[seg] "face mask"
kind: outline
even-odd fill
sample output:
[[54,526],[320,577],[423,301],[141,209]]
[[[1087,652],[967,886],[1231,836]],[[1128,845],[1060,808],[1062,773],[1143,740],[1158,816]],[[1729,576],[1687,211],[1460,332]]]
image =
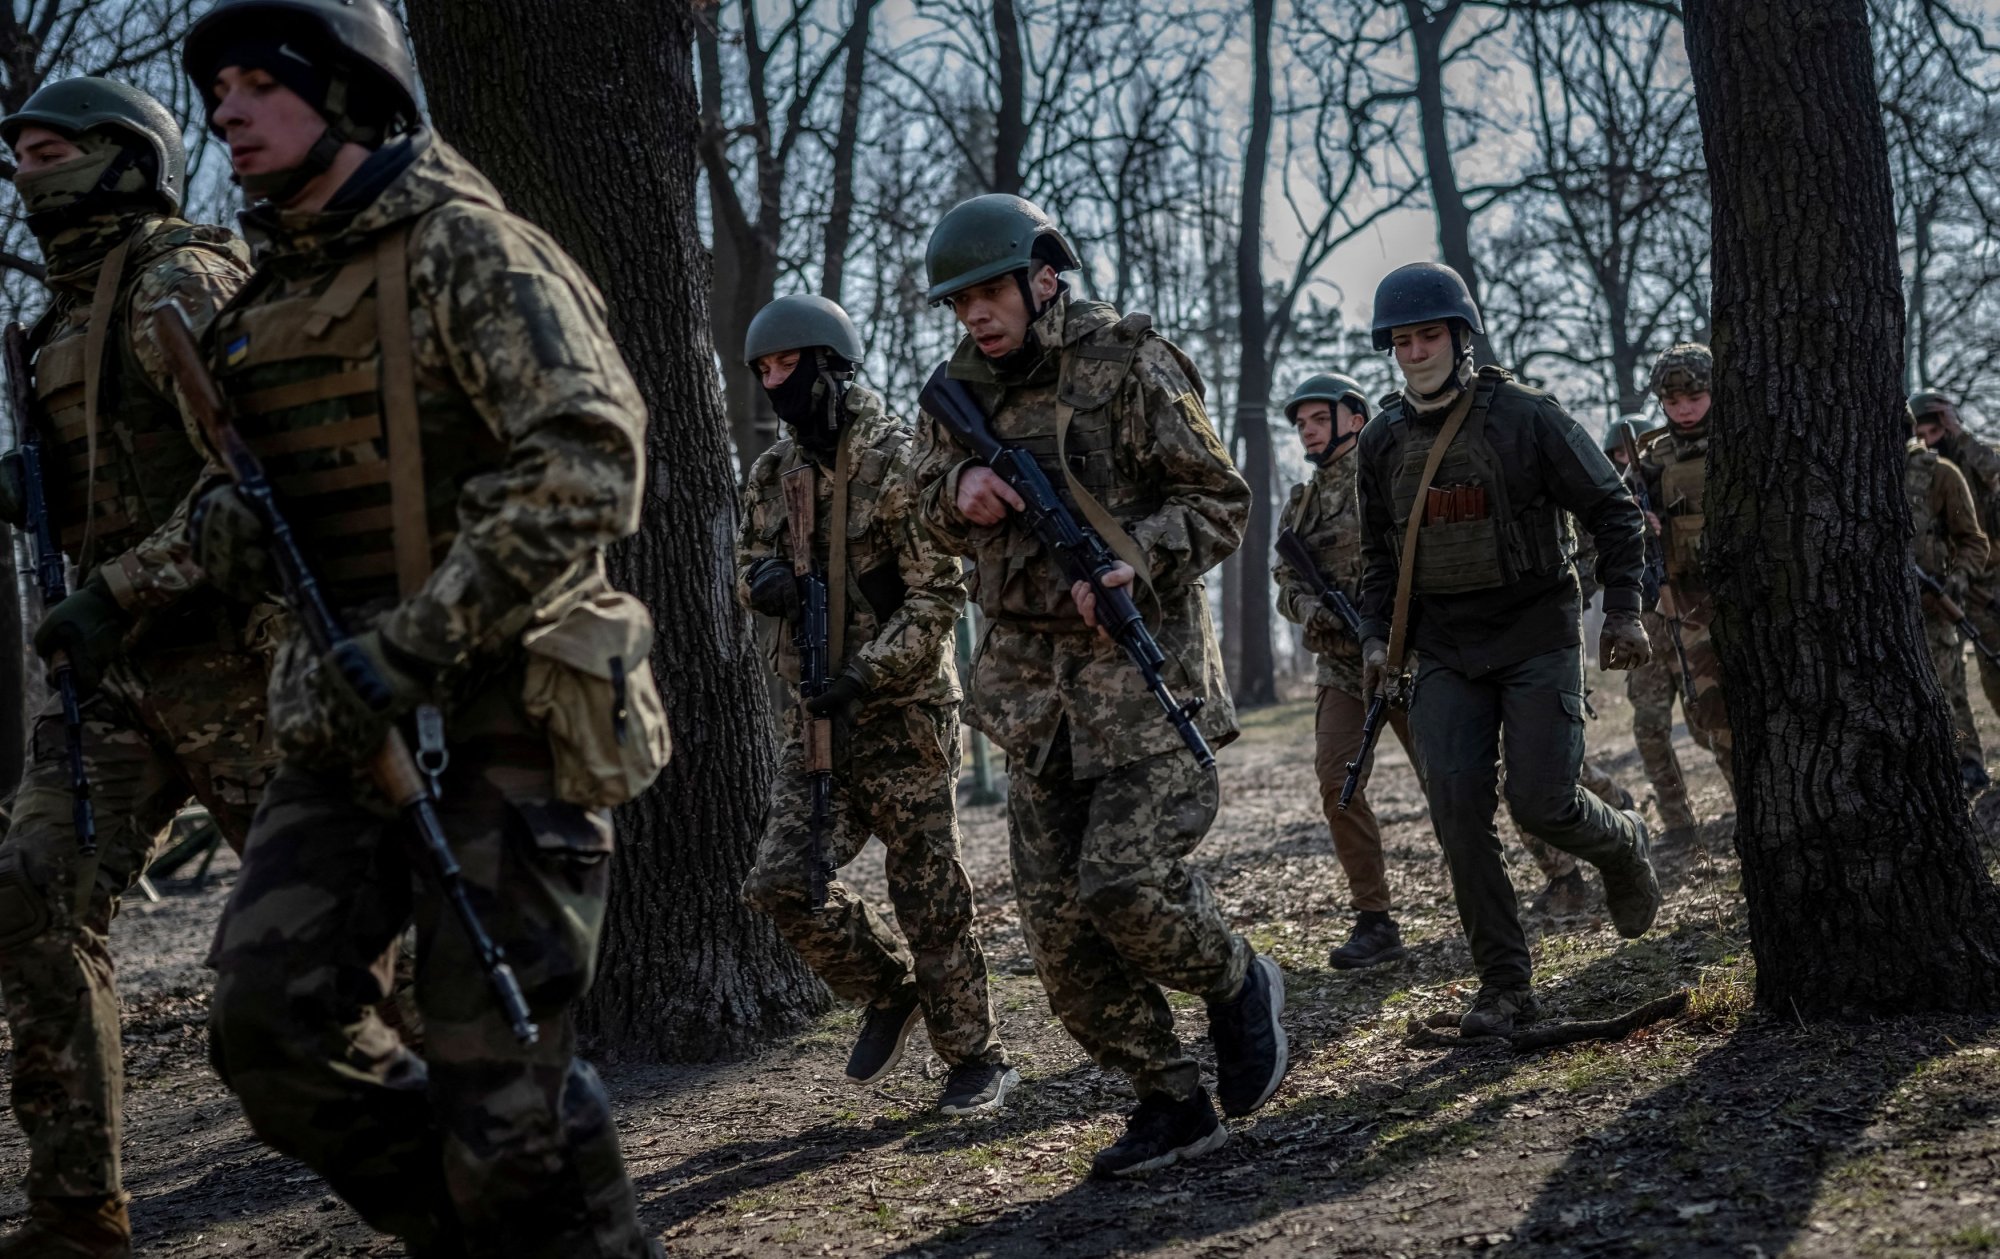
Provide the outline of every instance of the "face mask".
[[1422,399],[1430,399],[1444,390],[1454,374],[1457,364],[1456,352],[1448,351],[1435,354],[1415,366],[1398,364],[1411,393]]
[[766,391],[779,418],[792,428],[801,443],[812,450],[823,452],[832,450],[838,440],[843,390],[838,377],[822,370],[821,350],[810,350],[801,354],[798,364],[787,378],[777,386]]
[[141,197],[152,189],[146,173],[118,141],[106,135],[87,133],[75,139],[80,155],[35,173],[16,177],[15,186],[28,216],[29,228],[44,241],[67,225],[71,213],[100,212],[109,207],[95,203],[107,198]]

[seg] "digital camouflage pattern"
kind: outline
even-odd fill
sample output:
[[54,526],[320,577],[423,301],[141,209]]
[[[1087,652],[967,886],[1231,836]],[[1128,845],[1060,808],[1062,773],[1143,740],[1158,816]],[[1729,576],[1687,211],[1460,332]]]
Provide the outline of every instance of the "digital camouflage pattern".
[[1626,673],[1627,696],[1633,708],[1632,726],[1634,739],[1655,794],[1663,825],[1670,830],[1695,826],[1683,775],[1672,741],[1674,721],[1673,704],[1681,689],[1679,666],[1671,629],[1665,617],[1653,610],[1641,614],[1653,654],[1649,663]]
[[[868,682],[869,694],[850,720],[836,721],[834,814],[826,855],[837,868],[853,860],[872,833],[884,844],[891,902],[908,945],[899,940],[878,912],[838,879],[830,883],[825,911],[809,910],[810,798],[797,708],[791,709],[756,864],[744,886],[745,902],[771,918],[822,981],[844,1000],[883,1007],[901,1001],[913,987],[921,999],[933,1046],[949,1064],[1006,1061],[994,1029],[984,956],[972,931],[972,886],[959,858],[956,798],[960,744],[953,632],[965,599],[963,565],[915,522],[909,471],[912,426],[886,412],[879,394],[855,385],[848,390],[841,441],[849,445],[850,472],[846,545],[848,584],[843,659],[829,663],[834,675],[854,664]],[[758,458],[746,481],[737,554],[739,603],[750,607],[748,572],[766,557],[790,558],[782,477],[809,456],[788,436]],[[822,575],[830,572],[833,469],[815,466],[814,556]],[[796,687],[800,666],[789,623],[768,620],[774,669]]]
[[[17,939],[0,951],[0,985],[14,1042],[12,1102],[29,1144],[28,1192],[33,1197],[102,1195],[120,1191],[122,1061],[117,994],[107,935],[122,896],[146,867],[168,822],[193,794],[207,807],[233,846],[240,847],[273,764],[265,730],[264,699],[272,609],[233,610],[205,586],[178,530],[202,460],[188,439],[167,372],[142,322],[149,307],[171,297],[203,325],[246,277],[233,236],[219,230],[146,214],[90,218],[49,241],[53,301],[38,330],[37,393],[80,416],[80,358],[68,370],[79,385],[42,388],[47,346],[81,347],[100,261],[117,242],[138,234],[118,297],[102,382],[99,483],[117,490],[102,501],[129,523],[94,534],[90,550],[114,595],[137,619],[123,656],[109,664],[101,688],[84,703],[84,752],[93,790],[99,849],[93,878],[77,853],[62,713],[53,695],[34,720],[27,764],[0,856],[19,863],[21,900],[7,899],[0,934]],[[83,456],[57,433],[44,448],[51,484]]]
[[1700,566],[1699,540],[1704,519],[1703,500],[1709,439],[1705,431],[1685,434],[1670,427],[1660,431],[1641,451],[1639,469],[1665,536],[1669,587],[1663,591],[1659,610],[1664,618],[1679,617],[1680,652],[1653,657],[1679,672],[1683,653],[1694,694],[1683,699],[1690,727],[1697,741],[1711,751],[1733,796],[1733,747],[1719,658],[1710,635],[1715,608]]
[[[1305,542],[1323,576],[1357,604],[1362,573],[1359,502],[1353,446],[1315,471],[1310,479],[1293,488],[1279,519],[1279,531],[1290,528]],[[1309,580],[1279,559],[1272,568],[1280,615],[1304,626],[1304,644],[1317,658],[1316,685],[1336,687],[1350,695],[1360,696],[1361,647],[1335,613],[1324,607]]]
[[[1971,583],[1986,570],[1989,540],[1980,527],[1976,503],[1963,475],[1955,465],[1913,439],[1907,450],[1905,486],[1914,528],[1913,552],[1917,563],[1938,580],[1966,590],[1969,604]],[[1927,637],[1937,674],[1951,710],[1958,758],[1966,764],[1983,764],[1983,750],[1968,699],[1963,640],[1957,628],[1926,598],[1924,619]]]
[[1649,379],[1649,389],[1658,397],[1670,392],[1692,394],[1710,391],[1713,374],[1713,356],[1709,347],[1698,343],[1678,343],[1666,350],[1657,358]]
[[[381,233],[407,223],[411,330],[435,543],[450,537],[429,580],[408,599],[383,598],[351,619],[385,629],[403,649],[441,665],[450,757],[439,809],[475,908],[511,961],[542,1033],[539,1045],[519,1046],[450,913],[360,779],[286,767],[258,816],[218,939],[211,1047],[256,1132],[325,1177],[374,1226],[404,1236],[414,1249],[547,1256],[648,1254],[601,1084],[577,1054],[571,1010],[588,986],[602,922],[611,847],[609,817],[557,799],[546,733],[523,716],[519,636],[535,608],[599,573],[603,547],[635,530],[641,500],[644,405],[607,331],[599,293],[548,236],[507,212],[489,183],[441,141],[421,132],[376,152],[348,186],[382,188],[368,205],[316,215],[265,208],[253,214],[260,272],[208,338],[224,388],[237,393],[260,364],[324,374],[347,365],[280,353],[321,329],[374,373],[379,349],[366,293],[327,294],[350,260],[369,255]],[[413,917],[420,937],[416,998],[426,1032],[424,1058],[412,1056],[367,1008],[383,993],[371,966]],[[312,651],[295,635],[281,650],[271,689],[272,722],[310,721]],[[342,418],[310,411],[250,417],[297,432]],[[333,466],[380,459],[372,440],[325,452]],[[379,408],[372,390],[341,406]]]

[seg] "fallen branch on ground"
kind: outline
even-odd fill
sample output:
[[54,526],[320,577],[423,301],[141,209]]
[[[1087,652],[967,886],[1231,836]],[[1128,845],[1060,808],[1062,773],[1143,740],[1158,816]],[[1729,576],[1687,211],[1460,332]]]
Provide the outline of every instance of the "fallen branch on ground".
[[1685,989],[1642,1004],[1610,1019],[1554,1023],[1522,1030],[1507,1037],[1448,1035],[1443,1029],[1455,1028],[1459,1016],[1444,1013],[1434,1014],[1422,1021],[1410,1019],[1406,1026],[1406,1048],[1460,1048],[1504,1043],[1519,1054],[1590,1040],[1620,1041],[1639,1029],[1686,1013],[1690,992]]

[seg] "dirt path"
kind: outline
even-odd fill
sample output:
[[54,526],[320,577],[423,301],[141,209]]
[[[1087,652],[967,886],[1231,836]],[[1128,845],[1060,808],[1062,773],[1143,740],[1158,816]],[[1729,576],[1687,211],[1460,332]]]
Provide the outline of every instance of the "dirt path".
[[[1091,1153],[1113,1137],[1130,1102],[1120,1080],[1090,1065],[1051,1017],[1025,954],[1007,880],[1004,829],[997,807],[966,811],[966,843],[1005,1036],[1027,1081],[998,1119],[949,1123],[929,1114],[944,1072],[925,1048],[876,1089],[851,1089],[840,1078],[855,1015],[843,1011],[751,1062],[702,1069],[606,1065],[644,1215],[675,1255],[1454,1254],[1471,1248],[1533,1255],[1927,1255],[2000,1251],[2000,1029],[1991,1021],[1913,1020],[1833,1029],[1747,1014],[1748,950],[1726,818],[1704,829],[1708,853],[1675,853],[1664,862],[1671,893],[1660,926],[1642,942],[1621,943],[1600,916],[1532,922],[1540,989],[1552,1018],[1599,1018],[1680,986],[1696,987],[1695,1014],[1623,1042],[1516,1057],[1503,1048],[1405,1049],[1405,1019],[1463,1005],[1473,986],[1442,868],[1407,761],[1391,748],[1372,788],[1389,836],[1392,888],[1412,956],[1400,966],[1355,976],[1324,967],[1347,927],[1344,888],[1311,787],[1309,706],[1293,704],[1253,715],[1246,739],[1224,753],[1225,811],[1200,856],[1228,910],[1288,971],[1295,1068],[1273,1103],[1209,1159],[1134,1184],[1102,1186],[1082,1178]],[[202,1058],[207,977],[197,964],[234,867],[222,862],[206,888],[170,887],[161,905],[134,905],[116,931],[126,996],[128,1174],[141,1255],[394,1255],[312,1176],[258,1146]],[[1646,794],[1622,698],[1600,693],[1592,737],[1623,784]],[[19,1216],[24,1149],[14,1126],[0,1122],[0,1215]],[[1719,776],[1683,736],[1681,751],[1705,818],[1724,809]],[[1208,1054],[1199,1002],[1175,997],[1184,1035]],[[1540,885],[1533,864],[1510,842],[1515,880],[1526,898]],[[864,855],[859,883],[881,895],[879,860]]]

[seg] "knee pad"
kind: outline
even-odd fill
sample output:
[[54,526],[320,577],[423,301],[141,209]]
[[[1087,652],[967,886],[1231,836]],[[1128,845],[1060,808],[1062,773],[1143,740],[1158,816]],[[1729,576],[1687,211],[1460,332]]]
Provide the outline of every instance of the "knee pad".
[[0,951],[16,948],[42,935],[49,927],[52,917],[47,896],[31,875],[22,849],[17,846],[0,850]]

